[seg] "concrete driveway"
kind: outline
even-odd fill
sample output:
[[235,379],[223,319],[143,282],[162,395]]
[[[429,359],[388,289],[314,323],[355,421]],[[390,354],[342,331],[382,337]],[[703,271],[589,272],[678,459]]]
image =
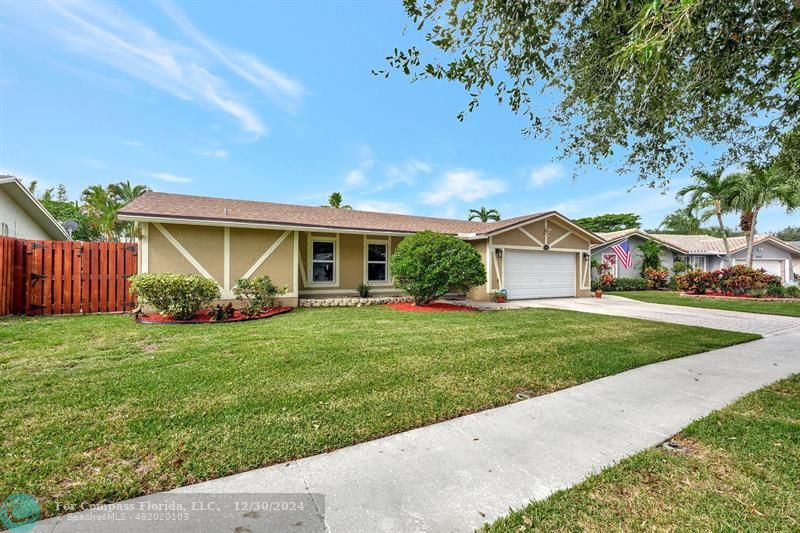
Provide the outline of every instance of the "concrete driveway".
[[601,298],[564,298],[525,300],[516,300],[501,304],[490,302],[480,302],[468,300],[466,303],[485,309],[553,308],[592,313],[643,319],[727,330],[760,334],[764,336],[778,335],[796,329],[800,329],[800,318],[775,315],[748,313],[642,302],[618,296],[605,295]]

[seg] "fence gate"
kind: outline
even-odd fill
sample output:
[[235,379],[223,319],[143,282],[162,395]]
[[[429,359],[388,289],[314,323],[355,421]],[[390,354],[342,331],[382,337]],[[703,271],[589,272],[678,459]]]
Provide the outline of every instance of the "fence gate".
[[137,273],[137,245],[132,243],[112,243],[27,240],[2,237],[0,241],[0,314],[17,314],[40,315],[109,312],[118,312],[134,309],[135,303],[128,291],[129,285],[128,278]]

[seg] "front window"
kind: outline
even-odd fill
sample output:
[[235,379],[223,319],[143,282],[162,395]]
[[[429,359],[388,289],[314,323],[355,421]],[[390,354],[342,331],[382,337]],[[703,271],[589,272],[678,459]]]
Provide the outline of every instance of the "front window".
[[610,274],[615,277],[619,277],[618,272],[618,263],[616,254],[610,253],[612,254],[603,254],[602,258],[602,262],[607,264],[610,268]]
[[388,278],[388,248],[387,244],[381,243],[368,243],[367,248],[367,281],[385,283]]
[[312,244],[312,281],[316,283],[332,283],[335,279],[335,242],[331,241],[314,241]]
[[692,269],[706,271],[706,256],[689,256],[689,264]]

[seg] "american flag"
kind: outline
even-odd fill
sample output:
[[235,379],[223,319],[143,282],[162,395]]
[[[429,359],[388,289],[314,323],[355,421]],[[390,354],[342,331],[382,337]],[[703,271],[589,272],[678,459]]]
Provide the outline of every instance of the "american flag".
[[628,240],[627,239],[613,246],[612,249],[621,263],[626,269],[630,269],[632,265],[632,259],[630,247]]

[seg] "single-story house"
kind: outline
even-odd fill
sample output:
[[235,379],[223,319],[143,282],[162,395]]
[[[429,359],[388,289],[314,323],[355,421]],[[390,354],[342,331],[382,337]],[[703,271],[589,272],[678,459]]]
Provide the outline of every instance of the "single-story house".
[[39,240],[71,240],[62,226],[15,176],[0,175],[0,236]]
[[800,280],[800,241],[784,241],[796,250],[792,253],[792,258],[793,270],[795,279]]
[[527,215],[490,223],[320,207],[148,192],[118,211],[120,220],[135,221],[139,229],[139,272],[172,272],[200,274],[217,282],[225,299],[233,298],[231,290],[237,279],[267,274],[277,285],[285,285],[289,288],[282,302],[286,305],[297,305],[299,298],[354,296],[360,283],[369,283],[374,293],[384,295],[401,294],[393,283],[389,259],[402,239],[419,231],[429,230],[457,236],[473,245],[484,261],[488,279],[485,285],[471,289],[468,297],[488,301],[499,288],[506,288],[510,299],[589,296],[591,246],[604,241],[555,211]]
[[[640,275],[642,257],[636,248],[646,240],[653,240],[662,246],[662,265],[671,271],[674,261],[682,261],[688,266],[706,271],[713,271],[727,266],[725,257],[726,253],[723,239],[706,235],[682,235],[649,233],[637,228],[608,233],[598,233],[606,242],[592,246],[592,258],[600,261],[609,256],[613,256],[616,266],[613,274],[617,277],[636,277]],[[778,276],[786,282],[793,281],[795,261],[793,257],[798,255],[799,249],[771,235],[756,235],[753,247],[753,268],[762,268],[769,273]],[[733,264],[744,264],[747,258],[747,246],[746,237],[728,237]],[[618,262],[612,246],[626,239],[630,242],[633,258],[632,268],[626,269]]]

